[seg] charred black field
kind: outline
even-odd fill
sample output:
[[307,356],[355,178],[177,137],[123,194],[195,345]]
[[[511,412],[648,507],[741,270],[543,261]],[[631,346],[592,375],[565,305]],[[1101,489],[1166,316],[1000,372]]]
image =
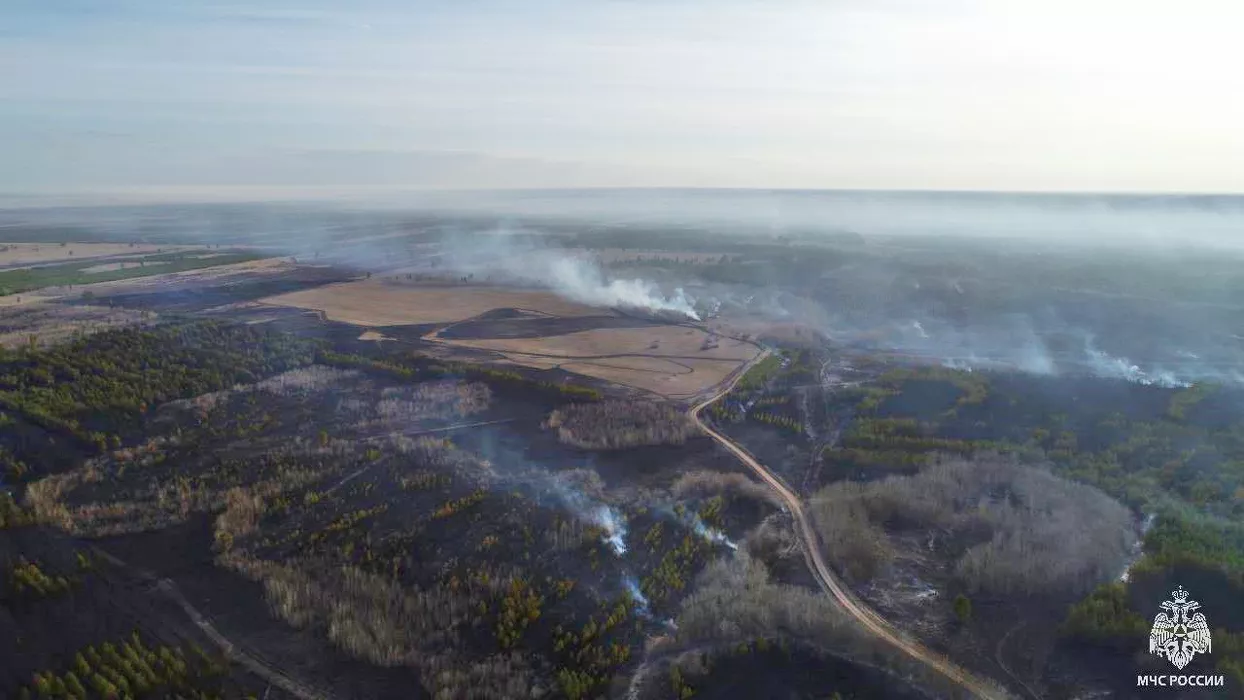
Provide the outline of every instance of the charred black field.
[[[968,698],[968,686],[873,633],[808,565],[816,550],[847,593],[910,640],[978,679],[982,697],[1130,697],[1136,674],[1161,672],[1166,661],[1148,653],[1149,628],[1161,602],[1183,585],[1208,613],[1214,652],[1194,659],[1196,673],[1222,673],[1233,693],[1244,687],[1244,399],[1239,377],[1239,262],[1206,254],[1105,256],[1028,246],[791,231],[778,238],[634,224],[583,228],[559,219],[528,219],[511,232],[484,216],[353,214],[304,237],[300,228],[319,214],[237,207],[195,209],[196,221],[227,221],[235,233],[212,240],[179,226],[136,228],[64,225],[31,214],[4,230],[25,248],[98,240],[100,260],[43,261],[20,278],[52,280],[0,301],[0,697],[593,698]],[[813,529],[806,542],[787,500],[721,442],[741,448],[797,498]],[[160,221],[177,221],[177,209],[157,209]]]

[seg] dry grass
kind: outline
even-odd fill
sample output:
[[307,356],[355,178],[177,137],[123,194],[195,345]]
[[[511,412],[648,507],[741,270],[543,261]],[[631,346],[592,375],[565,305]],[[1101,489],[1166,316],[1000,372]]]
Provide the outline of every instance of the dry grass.
[[538,368],[560,367],[565,370],[641,389],[669,397],[685,397],[694,395],[722,381],[741,364],[751,359],[758,351],[753,345],[727,338],[720,339],[716,347],[706,347],[707,334],[702,330],[680,326],[663,326],[647,328],[607,328],[533,339],[438,340],[446,345],[501,352],[511,363]]
[[641,358],[633,360],[636,364],[646,365],[643,369],[628,369],[581,363],[566,363],[561,366],[565,370],[654,393],[667,398],[676,399],[689,398],[720,383],[741,364],[713,361],[679,361],[691,367],[690,373],[685,367],[674,367],[660,360],[646,360]]
[[12,348],[28,346],[33,335],[37,345],[44,347],[67,341],[79,334],[90,334],[105,330],[152,322],[155,315],[139,311],[98,306],[63,306],[56,304],[41,303],[44,298],[25,295],[11,295],[25,297],[23,303],[0,305],[0,347]]
[[[716,384],[758,352],[753,345],[724,337],[714,345],[705,343],[709,335],[700,329],[680,326],[663,326],[647,328],[608,328],[530,339],[443,339],[432,333],[426,338],[440,343],[442,347],[492,351],[512,364],[540,369],[559,368],[670,397],[688,397]],[[600,316],[602,310],[565,300],[541,290],[462,285],[397,285],[374,280],[361,280],[264,298],[264,304],[322,311],[328,319],[367,327],[414,324],[453,324],[499,308],[525,309],[561,317]]]
[[548,291],[476,286],[413,286],[389,284],[376,280],[360,280],[269,297],[263,300],[265,304],[322,311],[328,319],[365,326],[448,323],[461,321],[498,308],[530,309],[557,316],[583,316],[599,314],[601,310],[564,300]]
[[121,288],[132,289],[163,287],[183,283],[217,282],[236,276],[260,274],[274,274],[288,271],[297,267],[285,258],[262,258],[256,260],[204,268],[96,283],[85,285],[75,285],[72,291],[76,294],[85,291]]
[[4,266],[66,261],[70,262],[102,257],[122,255],[134,255],[164,253],[193,250],[205,250],[207,246],[135,245],[120,243],[69,243],[63,246],[58,243],[0,243],[0,265]]
[[650,358],[664,358],[745,362],[759,352],[753,345],[724,337],[714,346],[705,346],[708,334],[697,328],[681,326],[658,326],[643,328],[603,328],[532,339],[467,339],[439,340],[449,344],[508,353],[553,355],[584,360],[616,361],[618,355],[634,355]]
[[569,405],[553,412],[545,423],[546,428],[557,430],[560,442],[585,449],[625,449],[644,445],[683,444],[689,436],[698,435],[698,430],[681,409],[671,404],[649,401],[606,401],[601,403]]

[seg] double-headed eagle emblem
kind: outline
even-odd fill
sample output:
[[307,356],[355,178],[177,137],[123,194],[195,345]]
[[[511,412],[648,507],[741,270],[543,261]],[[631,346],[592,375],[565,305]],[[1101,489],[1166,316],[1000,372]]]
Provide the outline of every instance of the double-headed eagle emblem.
[[1172,599],[1163,602],[1160,607],[1167,612],[1161,612],[1155,617],[1151,632],[1149,652],[1164,657],[1179,669],[1183,669],[1197,653],[1211,653],[1211,637],[1205,614],[1196,611],[1201,607],[1198,602],[1188,600],[1188,593],[1181,586],[1171,593]]

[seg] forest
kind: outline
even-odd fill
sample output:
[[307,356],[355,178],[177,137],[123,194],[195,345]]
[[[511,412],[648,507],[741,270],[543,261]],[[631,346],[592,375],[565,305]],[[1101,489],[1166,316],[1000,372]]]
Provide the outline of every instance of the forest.
[[572,404],[551,413],[544,425],[549,429],[556,430],[560,441],[566,444],[586,449],[625,449],[648,445],[672,444],[679,445],[698,433],[682,408],[675,405],[653,401],[614,401]]
[[[823,412],[808,414],[795,381],[771,370],[731,397],[714,416],[742,428],[751,424],[780,432],[787,447],[812,453],[810,503],[829,555],[857,586],[890,572],[916,572],[943,582],[944,627],[953,631],[958,607],[951,602],[1011,601],[1011,611],[1028,607],[1059,621],[1059,649],[1081,649],[1083,658],[1118,659],[1117,650],[1141,647],[1157,605],[1178,583],[1190,588],[1215,619],[1215,639],[1226,639],[1211,665],[1244,683],[1237,640],[1244,631],[1244,416],[1244,393],[1228,386],[1204,383],[1172,388],[1084,376],[1040,376],[875,362],[860,358],[853,382],[825,392]],[[829,444],[787,431],[767,413],[797,424],[822,415],[832,417]]]
[[[203,557],[229,576],[220,595],[245,597],[242,584],[254,581],[275,621],[330,644],[312,681],[332,685],[331,669],[351,658],[404,674],[418,695],[445,697],[598,697],[642,656],[645,639],[677,614],[698,572],[730,548],[725,532],[737,527],[735,501],[754,501],[759,486],[700,478],[673,491],[676,468],[638,499],[617,502],[575,445],[553,435],[541,455],[578,468],[549,470],[481,436],[478,443],[434,432],[447,425],[495,420],[520,435],[544,435],[546,416],[556,415],[593,449],[681,442],[694,433],[674,406],[606,400],[596,389],[507,370],[445,362],[403,352],[365,357],[256,326],[177,321],[147,329],[109,331],[53,348],[23,348],[2,357],[7,415],[40,431],[8,444],[14,459],[41,465],[39,450],[72,445],[61,467],[22,471],[23,503],[0,499],[0,517],[7,526],[50,528],[104,548],[122,547],[146,566],[196,567]],[[97,586],[88,574],[51,562],[38,548],[18,547],[5,562],[15,601],[67,600]],[[119,679],[99,671],[108,682],[147,697],[176,682],[161,665]],[[69,671],[93,693],[77,668],[43,664],[32,689],[74,687]],[[66,644],[68,659],[80,650],[96,672],[86,647],[111,643],[124,659],[127,652],[111,631]],[[173,544],[133,549],[126,543],[158,535]],[[660,507],[645,501],[659,493]]]

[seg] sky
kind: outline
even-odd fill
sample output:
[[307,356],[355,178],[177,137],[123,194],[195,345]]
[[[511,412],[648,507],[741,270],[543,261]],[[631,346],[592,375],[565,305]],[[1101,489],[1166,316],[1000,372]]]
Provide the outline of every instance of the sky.
[[1244,4],[1234,0],[591,0],[321,0],[248,2],[176,0],[5,0],[0,30],[0,192],[148,191],[170,193],[324,191],[382,188],[705,187],[1244,193],[1244,96],[1238,71],[1244,64]]

